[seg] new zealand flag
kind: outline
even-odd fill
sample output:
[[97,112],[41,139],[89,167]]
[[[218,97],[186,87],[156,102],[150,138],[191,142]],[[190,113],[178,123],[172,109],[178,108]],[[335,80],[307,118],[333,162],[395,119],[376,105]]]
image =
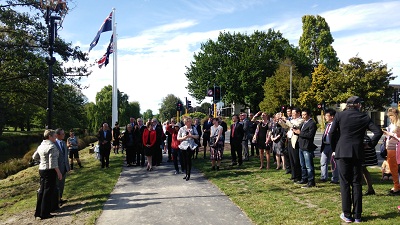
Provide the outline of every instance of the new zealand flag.
[[107,18],[105,20],[101,26],[97,34],[94,39],[90,44],[89,53],[91,49],[96,46],[99,40],[101,33],[104,32],[111,31],[112,29],[112,11]]

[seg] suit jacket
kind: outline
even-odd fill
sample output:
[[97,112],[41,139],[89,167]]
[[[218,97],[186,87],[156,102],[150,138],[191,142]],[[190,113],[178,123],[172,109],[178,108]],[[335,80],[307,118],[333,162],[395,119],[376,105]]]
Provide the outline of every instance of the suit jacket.
[[[329,134],[330,133],[326,133],[327,126],[326,124],[324,132],[322,136],[322,140],[320,150],[321,154],[323,152],[326,146],[326,144],[324,142],[325,133],[326,135],[327,137]],[[329,144],[332,143],[331,139],[329,143]],[[331,127],[329,127],[329,131],[330,129]],[[331,126],[333,124],[329,125]],[[327,124],[329,124],[328,122]]]
[[65,175],[69,170],[70,172],[70,166],[68,160],[69,154],[67,146],[66,148],[66,143],[62,140],[60,141],[63,143],[63,147],[61,147],[58,143],[57,141],[55,144],[56,146],[59,151],[58,164],[59,169],[62,175]]
[[367,114],[360,112],[356,109],[347,109],[346,111],[340,112],[336,114],[329,132],[329,137],[331,141],[331,146],[335,154],[335,158],[353,158],[357,159],[364,160],[364,146],[363,142],[365,133],[367,129],[373,132],[373,137],[371,138],[370,147],[375,147],[383,133],[380,128],[373,123],[371,119]]
[[[230,143],[241,143],[243,139],[244,133],[243,124],[237,122],[235,128],[234,127],[234,124],[231,125],[231,132]],[[234,135],[232,138],[232,132]],[[235,129],[234,132],[233,133],[233,128],[234,129]]]
[[246,118],[242,121],[244,133],[243,140],[247,140],[250,133],[250,129],[251,125],[250,121]]
[[301,128],[298,141],[299,141],[299,148],[303,150],[313,151],[315,150],[317,146],[314,143],[314,139],[317,128],[315,121],[312,119],[311,119],[307,121],[309,122],[304,122]]
[[[104,131],[102,130],[100,130],[98,134],[99,142],[100,149],[106,149],[104,150],[111,149],[111,143],[110,143],[112,139],[112,134],[110,130],[107,130],[106,132],[106,136],[104,136]],[[103,141],[107,141],[107,143],[103,144]]]

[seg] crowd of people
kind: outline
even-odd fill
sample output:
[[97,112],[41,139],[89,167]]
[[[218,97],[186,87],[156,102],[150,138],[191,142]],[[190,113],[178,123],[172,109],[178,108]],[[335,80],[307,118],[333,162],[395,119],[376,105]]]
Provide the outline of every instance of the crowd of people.
[[[373,123],[370,117],[361,111],[362,99],[356,96],[347,99],[347,108],[339,113],[332,109],[326,109],[324,117],[326,124],[322,135],[320,164],[321,170],[319,182],[329,182],[334,185],[340,184],[342,203],[342,213],[339,217],[345,222],[361,222],[362,204],[362,196],[375,194],[367,166],[378,165],[375,147],[383,134],[385,135],[385,148],[387,152],[387,159],[382,166],[382,179],[393,180],[393,188],[387,192],[391,195],[400,195],[399,172],[400,166],[400,127],[399,110],[390,107],[387,114],[391,124],[383,131]],[[104,122],[98,134],[101,168],[109,168],[109,158],[112,148],[115,154],[119,154],[120,144],[126,155],[126,166],[146,166],[147,171],[153,171],[155,166],[161,166],[163,152],[168,155],[168,161],[173,162],[175,174],[185,174],[183,179],[189,181],[191,175],[192,159],[196,159],[202,147],[204,160],[208,150],[211,164],[210,170],[220,171],[226,140],[227,123],[220,118],[209,117],[201,124],[200,119],[183,116],[180,123],[175,117],[161,124],[156,119],[148,120],[145,124],[142,118],[130,118],[130,123],[126,125],[125,131],[121,132],[117,121],[113,130]],[[314,163],[314,152],[318,147],[313,143],[317,130],[317,124],[312,118],[310,109],[287,108],[285,113],[279,112],[271,116],[264,112],[233,115],[229,135],[231,159],[230,167],[240,166],[251,157],[259,157],[260,169],[270,170],[273,162],[276,170],[284,170],[293,182],[304,188],[316,187],[316,177]],[[50,211],[65,202],[62,198],[66,173],[73,168],[73,157],[77,162],[79,167],[82,167],[77,149],[77,140],[72,130],[66,144],[63,142],[65,135],[61,128],[55,131],[47,130],[44,135],[45,139],[33,156],[35,160],[40,160],[39,168],[41,179],[35,216],[44,219],[51,217]],[[361,187],[363,177],[367,185],[367,190],[363,195]],[[56,193],[58,201],[54,207],[48,207],[54,204],[51,199]],[[367,129],[373,133],[372,138],[367,135]],[[329,164],[333,170],[329,178]],[[68,164],[68,155],[71,160]]]

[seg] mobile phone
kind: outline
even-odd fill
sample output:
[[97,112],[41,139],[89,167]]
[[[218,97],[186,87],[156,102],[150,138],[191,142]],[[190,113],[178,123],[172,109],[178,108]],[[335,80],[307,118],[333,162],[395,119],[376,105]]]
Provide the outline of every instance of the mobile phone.
[[382,128],[382,131],[387,131],[387,128]]

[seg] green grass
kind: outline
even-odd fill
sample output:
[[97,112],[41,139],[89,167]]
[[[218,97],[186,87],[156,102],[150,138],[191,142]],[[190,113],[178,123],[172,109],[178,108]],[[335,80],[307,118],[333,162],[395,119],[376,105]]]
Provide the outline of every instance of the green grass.
[[[243,210],[255,224],[340,224],[341,203],[339,186],[326,183],[317,183],[317,188],[302,189],[290,181],[284,171],[272,169],[268,170],[259,170],[259,159],[251,158],[250,162],[245,161],[241,168],[229,166],[230,160],[230,150],[226,148],[222,165],[220,171],[210,171],[209,153],[207,153],[207,160],[200,159],[203,153],[199,153],[199,159],[193,160],[194,166],[198,169],[213,183],[217,186]],[[69,200],[65,206],[66,216],[73,221],[69,224],[94,224],[100,213],[105,202],[112,191],[122,170],[122,156],[111,154],[110,161],[110,169],[105,170],[100,169],[100,163],[89,153],[87,148],[79,152],[85,168],[73,170],[67,177],[64,198]],[[36,191],[39,186],[38,169],[36,165],[0,181],[0,221],[5,221],[11,217],[25,217],[33,218],[33,212],[36,202]],[[387,192],[392,186],[391,182],[384,182],[380,181],[381,174],[378,168],[369,168],[374,181],[374,187],[377,195],[363,197],[363,224],[398,224],[398,213],[396,207],[400,202],[400,196],[387,196]],[[320,174],[319,167],[319,159],[315,159],[316,175],[317,180]]]
[[[220,171],[210,171],[211,166],[209,158],[209,154],[207,154],[207,160],[200,159],[194,160],[194,166],[200,170],[209,180],[217,186],[235,203],[244,211],[255,224],[338,224],[341,211],[340,186],[328,183],[318,183],[320,172],[319,158],[315,160],[317,188],[302,189],[300,185],[294,184],[289,180],[290,176],[285,174],[283,170],[275,170],[272,164],[273,169],[267,170],[259,170],[259,158],[251,158],[249,162],[245,161],[241,168],[229,166],[230,162],[230,149],[225,149],[224,158]],[[388,196],[387,191],[393,186],[390,181],[380,182],[381,174],[379,168],[369,168],[377,195],[363,197],[363,215],[362,219],[365,224],[397,224],[399,214],[397,211],[397,205],[400,205],[400,196]],[[363,190],[366,191],[366,186],[363,186]]]
[[[84,168],[77,168],[70,172],[67,176],[65,189],[63,198],[68,199],[68,203],[65,205],[66,209],[72,211],[76,209],[81,209],[73,216],[82,221],[78,214],[84,214],[84,224],[94,224],[95,220],[100,214],[103,206],[109,195],[112,191],[117,181],[122,170],[123,159],[121,155],[117,155],[111,154],[110,159],[110,169],[100,169],[100,162],[93,157],[93,154],[89,154],[87,148],[80,152],[80,157]],[[34,166],[22,171],[3,180],[0,180],[0,221],[26,213],[30,214],[29,217],[33,218],[32,210],[35,210],[36,200],[36,191],[39,187],[39,183],[38,166]]]

